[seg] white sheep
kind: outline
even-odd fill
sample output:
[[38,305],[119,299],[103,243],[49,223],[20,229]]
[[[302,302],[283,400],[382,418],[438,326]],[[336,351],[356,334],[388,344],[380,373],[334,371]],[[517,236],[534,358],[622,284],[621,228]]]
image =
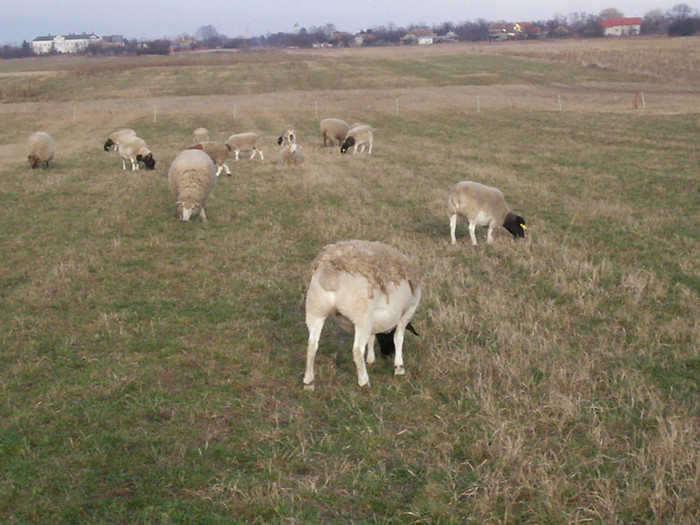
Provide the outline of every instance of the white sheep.
[[136,136],[136,133],[133,129],[127,128],[118,130],[109,135],[104,145],[104,150],[109,151],[113,145],[118,152],[119,144],[123,138],[131,136]]
[[365,148],[365,145],[369,145],[368,154],[372,154],[373,136],[373,128],[368,125],[361,124],[351,127],[348,131],[346,137],[341,146],[340,152],[345,154],[350,147],[354,147],[353,154],[358,154],[358,147],[360,148],[359,153],[363,152]]
[[147,170],[154,170],[156,162],[151,151],[146,145],[145,141],[135,135],[128,135],[120,139],[118,150],[119,155],[122,159],[123,169],[126,170],[126,160],[131,161],[132,170],[139,170],[139,162],[143,162]]
[[173,161],[168,172],[168,182],[172,191],[176,198],[179,219],[186,222],[198,215],[203,222],[207,221],[204,205],[217,183],[214,164],[210,157],[204,151],[187,149],[180,152]]
[[416,271],[409,259],[396,249],[380,242],[352,240],[326,246],[311,265],[312,274],[306,296],[306,322],[309,333],[305,373],[303,381],[305,390],[313,390],[314,373],[313,364],[323,326],[327,317],[334,313],[344,327],[354,326],[353,356],[360,386],[368,385],[369,381],[365,363],[365,353],[370,364],[374,362],[374,335],[394,331],[393,342],[395,347],[394,368],[395,375],[405,374],[402,352],[404,333],[420,301],[421,290]]
[[192,143],[198,143],[210,141],[210,137],[209,132],[207,128],[200,127],[194,130],[193,134]]
[[41,165],[43,167],[48,167],[55,154],[56,148],[53,138],[48,133],[41,131],[30,134],[28,141],[28,162],[32,169],[34,169]]
[[288,124],[284,129],[281,135],[277,138],[278,145],[283,146],[291,145],[296,143],[296,133],[294,127]]
[[499,189],[470,181],[461,181],[454,185],[450,192],[448,200],[448,213],[450,217],[450,226],[451,244],[456,244],[455,230],[458,216],[466,217],[469,222],[469,230],[472,243],[476,247],[475,226],[488,226],[487,243],[491,244],[493,240],[493,229],[498,226],[504,226],[515,238],[522,238],[526,229],[525,221],[522,217],[510,211],[502,193]]
[[345,138],[350,127],[344,120],[337,118],[326,118],[320,121],[320,133],[323,140],[323,146],[327,146],[327,141],[330,141],[331,148],[334,144],[334,140],[338,140],[338,145],[341,145]]
[[230,149],[235,152],[235,160],[239,161],[239,151],[245,151],[252,150],[253,152],[250,158],[251,160],[255,157],[256,153],[259,153],[261,160],[264,160],[262,148],[260,150],[260,136],[254,132],[247,132],[231,135],[226,142]]
[[280,163],[284,165],[297,165],[302,164],[304,160],[303,156],[301,152],[301,148],[295,143],[288,143],[282,147],[280,154]]
[[194,149],[201,150],[208,154],[217,168],[216,175],[218,177],[224,168],[227,176],[231,176],[231,172],[225,161],[226,161],[231,150],[228,145],[220,142],[212,141],[206,141],[188,146],[186,149]]

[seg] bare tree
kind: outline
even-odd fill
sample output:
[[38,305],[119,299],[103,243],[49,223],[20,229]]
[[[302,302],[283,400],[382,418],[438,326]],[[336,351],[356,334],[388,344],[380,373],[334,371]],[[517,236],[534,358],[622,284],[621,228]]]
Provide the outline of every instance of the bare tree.
[[674,5],[668,13],[669,18],[676,20],[682,20],[691,17],[693,11],[691,7],[684,3],[681,3]]
[[623,18],[624,16],[622,12],[615,8],[608,8],[602,10],[599,15],[601,20],[608,20],[616,18]]

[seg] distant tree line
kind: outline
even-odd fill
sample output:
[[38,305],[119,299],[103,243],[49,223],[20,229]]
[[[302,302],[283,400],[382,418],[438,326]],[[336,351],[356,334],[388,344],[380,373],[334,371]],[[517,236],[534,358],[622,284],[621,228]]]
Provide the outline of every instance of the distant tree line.
[[[337,30],[332,23],[321,27],[299,28],[291,33],[279,32],[262,36],[230,38],[218,32],[212,25],[202,26],[196,31],[194,36],[184,35],[172,40],[164,39],[149,41],[129,40],[118,45],[92,44],[83,52],[90,55],[137,55],[150,54],[165,55],[175,51],[202,49],[245,49],[256,46],[309,48],[313,47],[384,46],[400,44],[407,33],[417,29],[426,29],[422,26],[397,27],[391,24],[360,31],[357,35]],[[525,23],[516,38],[595,38],[605,36],[600,21],[624,16],[618,9],[608,8],[596,15],[584,12],[572,13],[568,16],[558,15],[551,19]],[[689,36],[700,32],[700,14],[682,2],[666,12],[656,9],[649,12],[642,19],[640,34],[667,34],[671,36]],[[475,22],[464,22],[457,24],[446,22],[432,26],[430,30],[438,37],[450,36],[450,40],[470,42],[487,41],[490,37],[490,30],[493,23],[480,18]],[[31,44],[25,41],[18,47],[6,45],[0,49],[0,58],[6,59],[33,56]]]

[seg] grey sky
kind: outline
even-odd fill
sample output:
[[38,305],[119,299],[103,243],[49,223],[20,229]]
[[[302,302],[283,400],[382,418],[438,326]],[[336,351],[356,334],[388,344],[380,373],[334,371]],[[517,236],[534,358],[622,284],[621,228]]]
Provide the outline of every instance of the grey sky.
[[[455,23],[485,19],[491,21],[529,21],[550,19],[558,14],[566,16],[575,12],[597,14],[603,9],[614,6],[626,16],[642,16],[654,9],[669,10],[679,2],[675,0],[540,0],[519,3],[502,0],[481,1],[457,0],[434,0],[426,2],[375,0],[351,0],[346,2],[330,0],[296,0],[285,2],[278,0],[206,0],[202,1],[154,0],[118,0],[114,2],[99,2],[95,0],[0,0],[0,44],[19,44],[24,40],[30,41],[39,35],[95,32],[98,36],[118,34],[127,38],[148,39],[177,36],[184,33],[194,34],[202,25],[212,25],[221,33],[233,37],[249,34],[253,36],[281,32],[291,32],[295,23],[307,28],[333,23],[337,29],[352,32],[394,23],[398,27],[423,23],[430,25],[448,21]],[[698,10],[699,0],[683,1],[694,10]]]

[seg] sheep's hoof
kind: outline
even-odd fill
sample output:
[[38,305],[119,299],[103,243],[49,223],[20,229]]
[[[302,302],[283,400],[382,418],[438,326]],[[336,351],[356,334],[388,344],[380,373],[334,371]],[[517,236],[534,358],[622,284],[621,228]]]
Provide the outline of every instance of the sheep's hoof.
[[395,375],[405,375],[405,369],[403,365],[400,365],[395,367]]
[[370,385],[369,379],[368,379],[363,383],[358,381],[358,384],[360,388],[369,387]]
[[309,383],[311,384],[304,384],[303,386],[303,390],[306,391],[314,391],[314,383]]

